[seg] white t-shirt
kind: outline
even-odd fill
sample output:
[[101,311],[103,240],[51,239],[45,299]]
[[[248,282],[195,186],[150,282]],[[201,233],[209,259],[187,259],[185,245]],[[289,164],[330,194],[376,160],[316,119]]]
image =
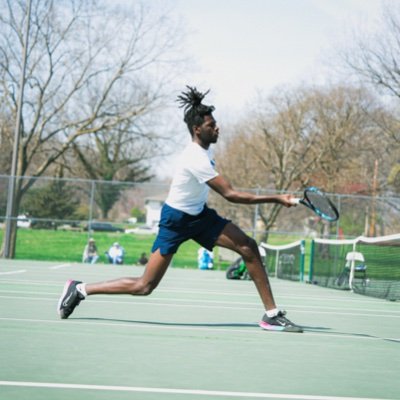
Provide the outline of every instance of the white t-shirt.
[[206,150],[196,143],[191,142],[185,149],[179,157],[176,169],[166,202],[170,206],[189,214],[196,215],[200,213],[203,209],[208,197],[209,186],[205,183],[218,175],[214,168],[215,163],[212,156],[210,149]]

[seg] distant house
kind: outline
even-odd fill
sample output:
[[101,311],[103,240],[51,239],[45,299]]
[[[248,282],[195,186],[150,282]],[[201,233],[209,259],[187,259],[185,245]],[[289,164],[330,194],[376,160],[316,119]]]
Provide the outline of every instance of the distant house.
[[164,203],[167,196],[168,195],[164,194],[162,195],[150,197],[145,199],[146,219],[146,225],[150,227],[154,227],[157,226],[160,220],[161,208]]

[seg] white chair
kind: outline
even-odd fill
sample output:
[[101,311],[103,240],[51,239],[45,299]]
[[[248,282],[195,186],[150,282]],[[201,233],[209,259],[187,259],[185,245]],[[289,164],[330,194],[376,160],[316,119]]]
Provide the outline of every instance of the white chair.
[[349,276],[349,285],[352,290],[353,286],[353,281],[356,277],[362,279],[362,283],[364,286],[367,280],[366,273],[367,267],[365,263],[365,259],[362,253],[354,251],[347,253],[346,258],[346,268],[349,268],[350,273]]

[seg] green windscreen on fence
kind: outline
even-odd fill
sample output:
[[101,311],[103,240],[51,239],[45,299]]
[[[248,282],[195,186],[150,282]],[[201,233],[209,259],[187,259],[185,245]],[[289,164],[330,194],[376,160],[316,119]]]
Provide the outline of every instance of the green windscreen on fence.
[[260,243],[265,252],[265,262],[269,275],[282,279],[297,281],[302,281],[304,274],[304,253],[305,243],[303,239],[286,245],[271,245],[264,243]]
[[322,286],[339,289],[350,289],[359,294],[391,300],[400,300],[400,234],[374,238],[360,237],[353,240],[337,240],[315,239],[312,243],[310,270],[310,280],[314,283]]

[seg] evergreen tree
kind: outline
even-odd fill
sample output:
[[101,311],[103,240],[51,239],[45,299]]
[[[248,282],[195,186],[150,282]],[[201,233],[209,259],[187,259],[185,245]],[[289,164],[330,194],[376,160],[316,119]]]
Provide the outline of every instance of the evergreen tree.
[[46,228],[53,227],[56,229],[59,224],[59,220],[71,219],[78,207],[79,203],[78,199],[74,199],[74,194],[70,189],[66,181],[59,179],[53,181],[45,187],[31,189],[27,194],[23,202],[23,209],[34,218],[34,227],[39,228]]

